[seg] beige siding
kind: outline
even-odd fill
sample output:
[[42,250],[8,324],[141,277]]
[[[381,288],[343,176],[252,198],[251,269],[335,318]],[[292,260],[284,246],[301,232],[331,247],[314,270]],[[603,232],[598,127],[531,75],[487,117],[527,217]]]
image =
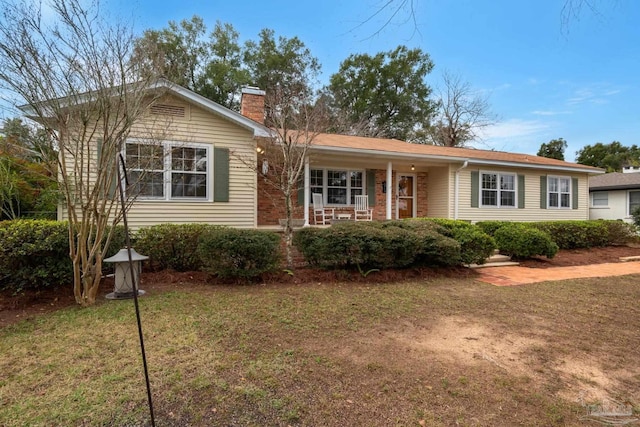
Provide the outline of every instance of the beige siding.
[[[257,223],[256,212],[256,174],[245,163],[251,159],[255,159],[255,143],[250,132],[227,120],[194,106],[175,101],[170,103],[176,105],[186,105],[187,113],[185,118],[172,117],[165,127],[168,131],[164,137],[165,140],[189,143],[210,144],[212,148],[228,148],[230,152],[229,183],[229,202],[195,201],[159,201],[137,200],[129,212],[129,223],[135,228],[168,222],[175,223],[191,223],[196,222],[216,224],[247,228],[255,227]],[[140,131],[145,127],[141,126],[132,133],[131,137],[144,136]],[[211,179],[209,183],[211,193],[213,188],[213,161]]]
[[[130,227],[137,228],[162,223],[205,223],[225,225],[243,228],[251,228],[257,225],[256,207],[257,203],[256,190],[257,185],[256,174],[247,164],[256,160],[255,142],[251,132],[221,117],[195,106],[176,99],[168,99],[161,103],[170,105],[185,106],[185,117],[160,116],[148,114],[132,130],[129,137],[146,140],[167,141],[210,145],[210,159],[213,160],[213,148],[228,148],[230,152],[229,179],[229,202],[158,200],[136,200],[130,209],[128,218]],[[210,166],[209,192],[213,201],[214,164],[212,160]]]
[[449,218],[453,216],[452,205],[450,194],[450,189],[452,185],[450,167],[446,166],[444,167],[433,167],[429,168],[428,175],[427,193],[428,197],[428,217],[445,218]]
[[[475,222],[489,220],[528,221],[567,220],[589,220],[588,189],[587,174],[554,173],[549,173],[543,170],[527,170],[511,168],[484,168],[470,167],[460,172],[459,205],[459,219],[468,220]],[[510,172],[525,176],[525,209],[483,207],[471,208],[471,172],[477,170],[492,172]],[[545,175],[564,176],[578,179],[578,209],[540,209],[540,177]]]

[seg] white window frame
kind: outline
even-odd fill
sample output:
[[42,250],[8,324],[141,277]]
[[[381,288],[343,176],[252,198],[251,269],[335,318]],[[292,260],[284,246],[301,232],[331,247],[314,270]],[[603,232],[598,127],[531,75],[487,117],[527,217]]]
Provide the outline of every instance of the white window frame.
[[[568,176],[547,176],[547,209],[572,209],[573,195],[572,182],[572,178]],[[568,192],[564,192],[560,191],[561,185],[561,180],[566,180],[568,183]],[[558,206],[552,206],[551,201],[551,194],[558,194]],[[568,206],[561,206],[561,196],[564,194],[568,194]],[[551,191],[551,180],[557,180],[557,191]]]
[[[518,183],[517,174],[512,172],[479,171],[479,206],[483,208],[491,208],[514,209],[518,207]],[[484,182],[483,177],[485,175],[496,175],[496,189],[485,189],[483,186]],[[501,176],[509,176],[513,177],[513,190],[505,190],[500,188],[501,180]],[[496,204],[484,204],[483,193],[485,191],[495,191],[496,195]],[[502,205],[502,200],[501,193],[504,192],[512,192],[514,196],[513,198],[514,204],[512,205]]]
[[[607,191],[595,191],[591,192],[591,207],[596,208],[606,208],[610,205],[608,203],[608,198],[609,192]],[[596,203],[596,199],[600,202],[604,201],[603,205],[600,203]],[[596,195],[598,195],[601,197],[596,198]],[[603,198],[602,195],[603,195],[605,196]]]
[[[353,206],[352,199],[352,189],[360,189],[362,195],[366,194],[366,190],[367,186],[366,181],[366,170],[340,167],[312,167],[311,170],[313,175],[313,171],[322,171],[322,187],[316,185],[310,184],[310,190],[313,195],[315,189],[322,188],[323,202],[324,206],[343,207],[348,207]],[[346,172],[347,176],[346,197],[347,203],[343,204],[335,203],[328,203],[328,188],[338,188],[336,187],[328,185],[328,171]],[[354,172],[360,173],[362,177],[362,187],[351,187],[351,173]]]
[[640,193],[640,190],[631,190],[627,191],[627,198],[626,196],[627,202],[627,216],[630,217],[632,216],[631,201],[631,193]]
[[[163,162],[164,170],[163,189],[164,197],[141,196],[137,196],[137,200],[156,201],[200,202],[211,202],[213,191],[213,146],[210,144],[185,142],[170,140],[159,142],[153,142],[137,139],[127,139],[123,148],[123,155],[126,160],[126,144],[140,144],[161,145],[163,148]],[[204,197],[177,196],[172,196],[172,174],[181,172],[172,170],[172,150],[178,148],[185,148],[202,149],[206,150],[206,159],[207,169],[204,173],[196,171],[193,172],[205,176],[206,194]],[[182,171],[186,173],[192,173],[189,171]]]

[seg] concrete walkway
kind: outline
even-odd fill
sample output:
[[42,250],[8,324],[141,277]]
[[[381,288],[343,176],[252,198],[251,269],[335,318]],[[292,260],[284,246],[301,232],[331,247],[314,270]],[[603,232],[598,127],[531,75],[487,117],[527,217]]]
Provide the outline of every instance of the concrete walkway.
[[516,266],[494,267],[488,267],[476,270],[479,275],[478,280],[498,286],[510,286],[519,285],[549,281],[554,281],[581,278],[604,277],[617,276],[633,274],[640,274],[640,262],[622,262],[618,263],[610,263],[576,266],[545,268],[532,268]]

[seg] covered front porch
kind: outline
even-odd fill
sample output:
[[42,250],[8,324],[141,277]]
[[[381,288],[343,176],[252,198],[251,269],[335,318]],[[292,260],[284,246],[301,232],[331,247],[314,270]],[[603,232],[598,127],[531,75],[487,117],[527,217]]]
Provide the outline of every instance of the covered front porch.
[[[294,201],[294,217],[298,225],[305,226],[322,224],[314,214],[313,194],[321,194],[323,206],[334,213],[328,222],[355,220],[354,206],[356,196],[367,195],[368,207],[372,209],[372,220],[385,220],[424,217],[452,217],[452,201],[450,195],[456,182],[457,170],[464,166],[463,162],[452,164],[450,159],[425,158],[421,156],[409,156],[405,154],[360,152],[341,151],[333,147],[313,147],[304,165],[304,170],[297,196]],[[280,226],[281,219],[285,218],[282,199],[278,201],[273,193],[270,197],[259,196],[258,226]],[[263,184],[262,191],[268,191]]]

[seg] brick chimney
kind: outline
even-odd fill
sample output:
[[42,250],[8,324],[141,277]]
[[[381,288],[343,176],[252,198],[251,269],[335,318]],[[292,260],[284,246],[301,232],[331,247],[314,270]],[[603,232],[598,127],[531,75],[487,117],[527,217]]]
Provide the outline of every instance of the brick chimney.
[[265,92],[256,87],[243,87],[242,89],[240,114],[264,125],[265,117]]

